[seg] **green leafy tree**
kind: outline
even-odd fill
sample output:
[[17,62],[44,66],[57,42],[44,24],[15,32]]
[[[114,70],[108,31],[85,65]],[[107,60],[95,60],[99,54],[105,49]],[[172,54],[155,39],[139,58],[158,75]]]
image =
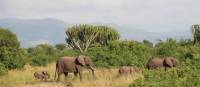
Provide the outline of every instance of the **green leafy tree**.
[[98,30],[98,34],[99,33],[95,40],[95,42],[101,44],[102,45],[106,45],[111,41],[118,40],[120,37],[119,33],[112,27],[104,26],[96,26]]
[[97,26],[85,24],[80,24],[82,25],[76,25],[69,28],[68,29],[66,32],[67,37],[66,40],[69,45],[70,46],[74,49],[82,53],[83,53],[87,52],[88,48],[93,44],[98,43],[102,44],[106,44],[110,41],[114,40],[118,40],[120,36],[119,35],[117,31],[113,28],[105,26]]
[[15,34],[12,32],[10,30],[1,28],[0,31],[0,62],[5,65],[6,68],[9,69],[22,68],[25,64],[24,55],[24,51],[19,48],[20,43],[19,42],[17,38],[16,34]]

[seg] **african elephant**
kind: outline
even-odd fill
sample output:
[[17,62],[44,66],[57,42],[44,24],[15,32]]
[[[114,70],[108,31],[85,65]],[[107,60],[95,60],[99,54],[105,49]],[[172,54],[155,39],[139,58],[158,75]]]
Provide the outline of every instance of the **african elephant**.
[[123,66],[119,68],[119,73],[120,75],[129,74],[136,73],[141,71],[143,70],[137,67],[131,66]]
[[35,79],[43,80],[47,81],[46,80],[50,78],[50,73],[49,75],[48,71],[36,71],[34,74]]
[[148,61],[147,66],[148,69],[156,69],[162,67],[166,68],[164,69],[166,70],[168,66],[169,68],[177,66],[179,63],[179,62],[176,58],[172,57],[166,57],[164,58],[152,58]]
[[56,77],[56,72],[58,76],[57,79],[58,82],[60,79],[60,75],[64,73],[65,77],[66,78],[69,72],[70,73],[74,73],[74,74],[76,77],[79,73],[80,80],[82,80],[82,67],[86,66],[86,67],[92,71],[92,75],[94,76],[94,69],[92,67],[92,62],[90,58],[86,56],[70,57],[65,56],[65,57],[60,58],[57,62],[56,64],[55,79]]

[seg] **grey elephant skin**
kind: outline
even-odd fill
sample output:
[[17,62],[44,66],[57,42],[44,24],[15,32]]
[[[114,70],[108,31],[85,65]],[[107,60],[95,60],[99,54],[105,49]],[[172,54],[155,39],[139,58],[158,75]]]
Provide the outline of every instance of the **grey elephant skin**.
[[86,66],[86,67],[92,71],[93,78],[94,76],[94,70],[92,66],[92,62],[90,58],[86,56],[70,57],[64,56],[66,57],[62,57],[57,61],[56,66],[55,78],[56,80],[56,75],[58,75],[57,78],[57,82],[60,81],[60,77],[63,73],[64,74],[66,79],[69,72],[70,73],[74,73],[74,74],[77,78],[78,73],[81,81],[82,79],[82,67]]
[[123,66],[119,68],[119,74],[121,75],[125,75],[135,73],[141,72],[143,70],[139,68],[134,66]]
[[148,69],[155,69],[163,67],[165,68],[165,70],[168,68],[174,67],[178,65],[179,64],[179,60],[178,60],[174,57],[167,57],[163,58],[152,58],[148,61],[147,66]]
[[50,73],[49,75],[48,71],[36,71],[34,74],[35,79],[43,81],[44,79],[45,81],[50,78]]

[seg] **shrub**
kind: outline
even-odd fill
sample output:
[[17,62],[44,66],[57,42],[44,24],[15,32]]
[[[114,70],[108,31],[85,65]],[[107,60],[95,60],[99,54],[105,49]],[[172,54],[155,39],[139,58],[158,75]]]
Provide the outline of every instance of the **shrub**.
[[87,54],[91,56],[96,66],[105,67],[114,66],[118,66],[135,65],[140,67],[144,67],[146,64],[146,63],[151,55],[152,49],[141,43],[134,41],[115,41],[108,43],[108,45],[106,46],[93,47],[88,50],[89,53]]
[[28,49],[29,58],[30,57],[31,59],[31,63],[32,65],[43,66],[47,65],[47,64],[57,60],[59,55],[57,50],[52,46],[47,44],[42,44],[35,47],[31,48]]
[[142,78],[138,80],[137,80],[132,84],[128,87],[199,87],[200,85],[199,80],[200,82],[200,75],[198,74],[200,71],[200,70],[193,70],[188,67],[184,68],[184,67],[182,68],[178,67],[180,68],[176,68],[165,71],[163,70],[145,71],[144,76],[144,78]]
[[24,50],[23,52],[19,47],[19,43],[20,44],[18,41],[17,36],[9,30],[5,29],[0,29],[0,62],[5,65],[5,67],[8,69],[12,69],[21,68],[25,65],[24,56],[24,52],[23,54]]
[[0,76],[6,74],[7,73],[7,69],[6,69],[4,64],[0,63]]

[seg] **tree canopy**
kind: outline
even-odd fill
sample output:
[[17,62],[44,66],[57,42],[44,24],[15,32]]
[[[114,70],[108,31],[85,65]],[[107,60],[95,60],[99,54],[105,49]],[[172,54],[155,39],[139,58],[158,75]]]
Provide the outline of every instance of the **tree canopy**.
[[91,44],[98,43],[104,45],[108,43],[109,41],[118,40],[120,37],[119,33],[113,28],[112,27],[104,26],[97,26],[86,24],[82,24],[78,25],[75,25],[71,27],[70,26],[66,32],[66,36],[67,35],[66,41],[69,45],[70,46],[74,49],[77,50],[82,53],[85,53],[87,50],[91,45]]
[[15,34],[9,30],[7,29],[0,28],[0,46],[3,47],[1,46],[12,47],[19,48],[19,42],[17,38],[16,34]]
[[17,38],[16,34],[15,34],[9,30],[8,29],[0,28],[0,63],[4,64],[7,69],[9,69],[22,68],[25,63],[23,57],[23,52],[19,47],[20,44]]

